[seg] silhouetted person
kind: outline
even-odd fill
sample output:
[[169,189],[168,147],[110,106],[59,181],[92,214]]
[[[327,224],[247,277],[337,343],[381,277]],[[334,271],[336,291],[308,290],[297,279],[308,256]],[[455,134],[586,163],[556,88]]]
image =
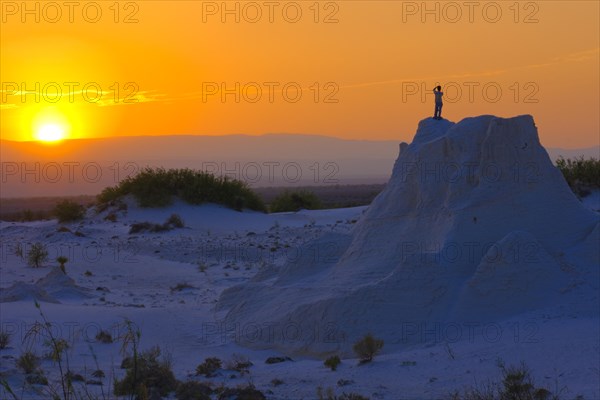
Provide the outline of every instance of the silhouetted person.
[[441,117],[441,113],[443,105],[443,101],[442,100],[443,93],[441,90],[441,86],[437,86],[437,87],[433,89],[433,90],[435,97],[435,107],[434,116],[433,118],[438,120],[442,119]]

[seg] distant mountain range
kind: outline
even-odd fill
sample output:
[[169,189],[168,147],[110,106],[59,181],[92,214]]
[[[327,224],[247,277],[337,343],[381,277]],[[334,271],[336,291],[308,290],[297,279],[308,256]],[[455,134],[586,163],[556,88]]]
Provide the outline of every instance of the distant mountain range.
[[[47,145],[35,142],[0,141],[0,180],[1,184],[0,197],[58,196],[63,195],[97,194],[105,187],[114,185],[127,176],[146,166],[172,168],[188,167],[205,170],[243,180],[255,187],[376,183],[386,182],[390,176],[393,164],[398,155],[399,141],[347,140],[325,136],[290,134],[267,134],[260,136],[237,135],[217,136],[141,136],[67,140],[58,145]],[[600,146],[582,149],[547,149],[553,161],[560,155],[569,158],[581,156],[598,157]]]

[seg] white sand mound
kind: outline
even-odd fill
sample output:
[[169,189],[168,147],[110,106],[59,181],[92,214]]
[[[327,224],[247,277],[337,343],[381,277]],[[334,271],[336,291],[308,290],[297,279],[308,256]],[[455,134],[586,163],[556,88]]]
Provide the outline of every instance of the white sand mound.
[[21,282],[17,282],[6,289],[2,289],[0,296],[0,303],[7,302],[13,302],[27,300],[35,300],[43,302],[56,303],[67,300],[74,300],[92,297],[91,290],[78,286],[72,278],[65,274],[58,268],[53,268],[48,274],[33,284],[29,284]]
[[411,145],[403,144],[387,187],[373,202],[350,236],[323,237],[305,246],[299,259],[289,263],[275,278],[255,279],[251,284],[232,288],[221,295],[220,307],[227,310],[226,323],[250,334],[239,335],[240,342],[253,347],[277,347],[284,351],[317,354],[333,351],[348,351],[355,340],[369,331],[389,342],[404,345],[425,340],[418,336],[405,340],[403,330],[406,324],[417,324],[497,321],[529,311],[562,304],[574,290],[563,290],[567,287],[598,292],[598,287],[572,284],[586,274],[597,274],[598,243],[592,243],[600,216],[582,206],[552,163],[541,144],[531,115],[505,119],[487,115],[465,119],[457,124],[429,119],[421,121]]

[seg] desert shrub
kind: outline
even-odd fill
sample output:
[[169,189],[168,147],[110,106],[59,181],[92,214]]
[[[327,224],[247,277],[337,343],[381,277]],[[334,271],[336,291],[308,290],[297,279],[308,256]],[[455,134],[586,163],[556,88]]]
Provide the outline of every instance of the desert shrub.
[[0,350],[7,348],[10,342],[11,338],[11,334],[7,332],[3,331],[0,331]]
[[58,256],[56,260],[59,264],[59,268],[60,268],[62,272],[66,274],[66,270],[65,265],[67,261],[68,263],[68,258],[64,256]]
[[217,370],[219,370],[222,366],[222,362],[219,358],[213,357],[204,359],[206,360],[203,363],[198,365],[196,369],[196,375],[204,375],[207,377],[213,377]]
[[69,348],[69,343],[65,339],[61,339],[53,338],[55,339],[45,340],[44,345],[48,350],[48,352],[44,354],[45,357],[53,361],[62,361],[62,357]]
[[151,349],[136,355],[132,361],[127,364],[127,369],[125,377],[121,380],[115,380],[114,385],[114,394],[118,396],[133,395],[143,398],[144,394],[149,390],[158,392],[162,397],[177,389],[177,381],[172,371],[170,361],[160,358],[161,351],[159,347],[154,347]]
[[115,205],[123,196],[127,194],[122,189],[122,185],[120,184],[113,187],[107,187],[102,190],[101,193],[96,196],[96,211],[101,212],[105,210],[110,206]]
[[177,292],[179,292],[188,289],[194,289],[195,287],[185,282],[181,282],[183,283],[179,283],[173,287],[170,288],[170,289],[172,293]]
[[333,371],[336,371],[337,367],[341,362],[340,357],[336,355],[334,356],[329,357],[324,361],[324,365],[328,367]]
[[133,234],[143,232],[147,232],[156,233],[169,231],[176,228],[184,228],[184,223],[180,216],[176,214],[172,214],[163,224],[157,224],[149,222],[134,223],[130,227],[129,234]]
[[369,400],[369,398],[355,393],[342,393],[342,394],[336,397],[335,400]]
[[135,223],[130,226],[129,234],[132,234],[144,232],[157,233],[169,231],[171,229],[169,226],[162,224],[156,224],[148,222],[143,222],[141,223]]
[[174,228],[182,228],[184,227],[184,223],[181,217],[177,214],[171,214],[171,216],[166,220],[165,224],[172,226]]
[[45,211],[40,210],[36,211],[33,211],[29,209],[12,213],[4,213],[0,214],[0,220],[15,222],[13,221],[24,222],[29,222],[43,220],[47,220],[52,218],[51,211]]
[[129,234],[134,234],[142,232],[150,231],[153,227],[156,224],[154,224],[147,222],[143,222],[141,223],[135,223],[130,226]]
[[85,215],[85,208],[80,204],[70,200],[63,200],[56,204],[53,210],[53,215],[55,215],[61,223],[74,221],[81,220]]
[[101,379],[105,377],[106,376],[103,370],[99,369],[98,369],[94,371],[93,371],[91,375],[96,378],[100,378]]
[[116,213],[112,212],[111,212],[105,216],[104,220],[106,220],[110,222],[115,222],[117,221],[117,217]]
[[371,362],[374,356],[383,348],[384,342],[380,339],[376,339],[373,335],[369,333],[362,338],[353,345],[353,349],[359,358],[361,363]]
[[233,354],[230,360],[227,361],[226,366],[227,369],[236,371],[242,373],[247,373],[249,369],[253,364],[248,358],[242,355],[237,354]]
[[271,203],[269,208],[271,212],[284,212],[297,211],[301,209],[309,209],[309,210],[322,208],[321,201],[313,192],[306,190],[292,191],[286,190],[275,198]]
[[293,361],[290,357],[286,356],[282,357],[278,357],[274,356],[276,357],[268,357],[265,361],[266,364],[274,364],[289,361]]
[[32,385],[40,385],[47,386],[48,384],[48,379],[40,372],[39,372],[32,374],[28,374],[25,380],[26,383]]
[[14,253],[15,255],[24,260],[23,247],[21,243],[17,243],[15,248]]
[[562,157],[556,160],[556,164],[562,173],[565,179],[574,192],[580,196],[584,196],[588,194],[590,189],[596,188],[600,188],[600,160],[592,158],[586,159],[582,156],[580,158],[570,159],[565,159]]
[[[560,400],[562,397],[558,394],[554,394],[546,388],[541,387],[537,387],[531,375],[529,368],[523,363],[518,366],[512,366],[506,367],[501,360],[498,365],[500,369],[502,377],[500,382],[491,382],[487,384],[476,387],[471,387],[464,390],[462,394],[458,392],[452,394],[448,397],[453,400],[555,400]],[[582,399],[579,395],[576,399]]]
[[334,394],[334,390],[329,387],[325,389],[323,387],[319,386],[316,391],[318,400],[369,400],[369,398],[355,393],[343,393],[339,396]]
[[238,210],[245,208],[260,211],[265,211],[264,203],[257,194],[248,187],[244,182],[226,177],[217,177],[207,172],[188,169],[145,168],[136,175],[131,176],[120,182],[117,186],[104,189],[96,199],[99,204],[114,202],[124,196],[132,195],[141,207],[162,207],[170,205],[174,197],[178,197],[189,204],[216,203]]
[[213,391],[211,387],[207,384],[195,381],[189,380],[188,381],[179,383],[177,388],[175,394],[176,399],[181,400],[211,400],[210,396]]
[[65,375],[66,378],[71,382],[85,382],[85,378],[80,374],[74,373],[71,371],[67,371]]
[[266,400],[266,396],[251,384],[247,386],[243,386],[235,388],[227,388],[222,391],[219,395],[218,400],[228,400],[232,399],[239,400]]
[[[500,361],[499,366],[502,372],[502,382],[499,394],[499,400],[550,400],[552,393],[547,389],[540,387],[536,387],[528,367],[523,362],[518,366],[511,366],[507,367]],[[556,399],[556,397],[551,398]]]
[[38,243],[33,244],[29,251],[27,256],[28,258],[28,263],[31,267],[40,268],[41,264],[47,261],[48,257],[48,252],[46,248],[43,244],[38,242]]
[[113,343],[113,339],[111,334],[108,332],[104,330],[100,330],[97,334],[95,338],[98,341],[102,343],[107,344]]
[[271,385],[275,387],[279,386],[285,383],[284,381],[278,378],[275,378],[270,381]]
[[30,351],[26,351],[17,358],[16,363],[17,368],[21,369],[24,373],[29,374],[33,373],[38,369],[40,364],[40,360],[38,356],[34,353]]

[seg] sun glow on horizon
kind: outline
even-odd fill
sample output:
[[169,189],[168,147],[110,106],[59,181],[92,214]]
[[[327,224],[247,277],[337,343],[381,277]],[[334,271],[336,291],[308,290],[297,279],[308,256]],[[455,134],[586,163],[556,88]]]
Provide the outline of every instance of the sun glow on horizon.
[[52,123],[47,123],[49,124],[44,124],[37,130],[36,135],[36,139],[39,141],[51,143],[60,141],[65,138],[65,129],[58,124]]
[[38,111],[32,119],[31,124],[31,138],[35,141],[47,144],[56,144],[70,137],[71,123],[66,117],[63,111],[55,108],[47,108]]

